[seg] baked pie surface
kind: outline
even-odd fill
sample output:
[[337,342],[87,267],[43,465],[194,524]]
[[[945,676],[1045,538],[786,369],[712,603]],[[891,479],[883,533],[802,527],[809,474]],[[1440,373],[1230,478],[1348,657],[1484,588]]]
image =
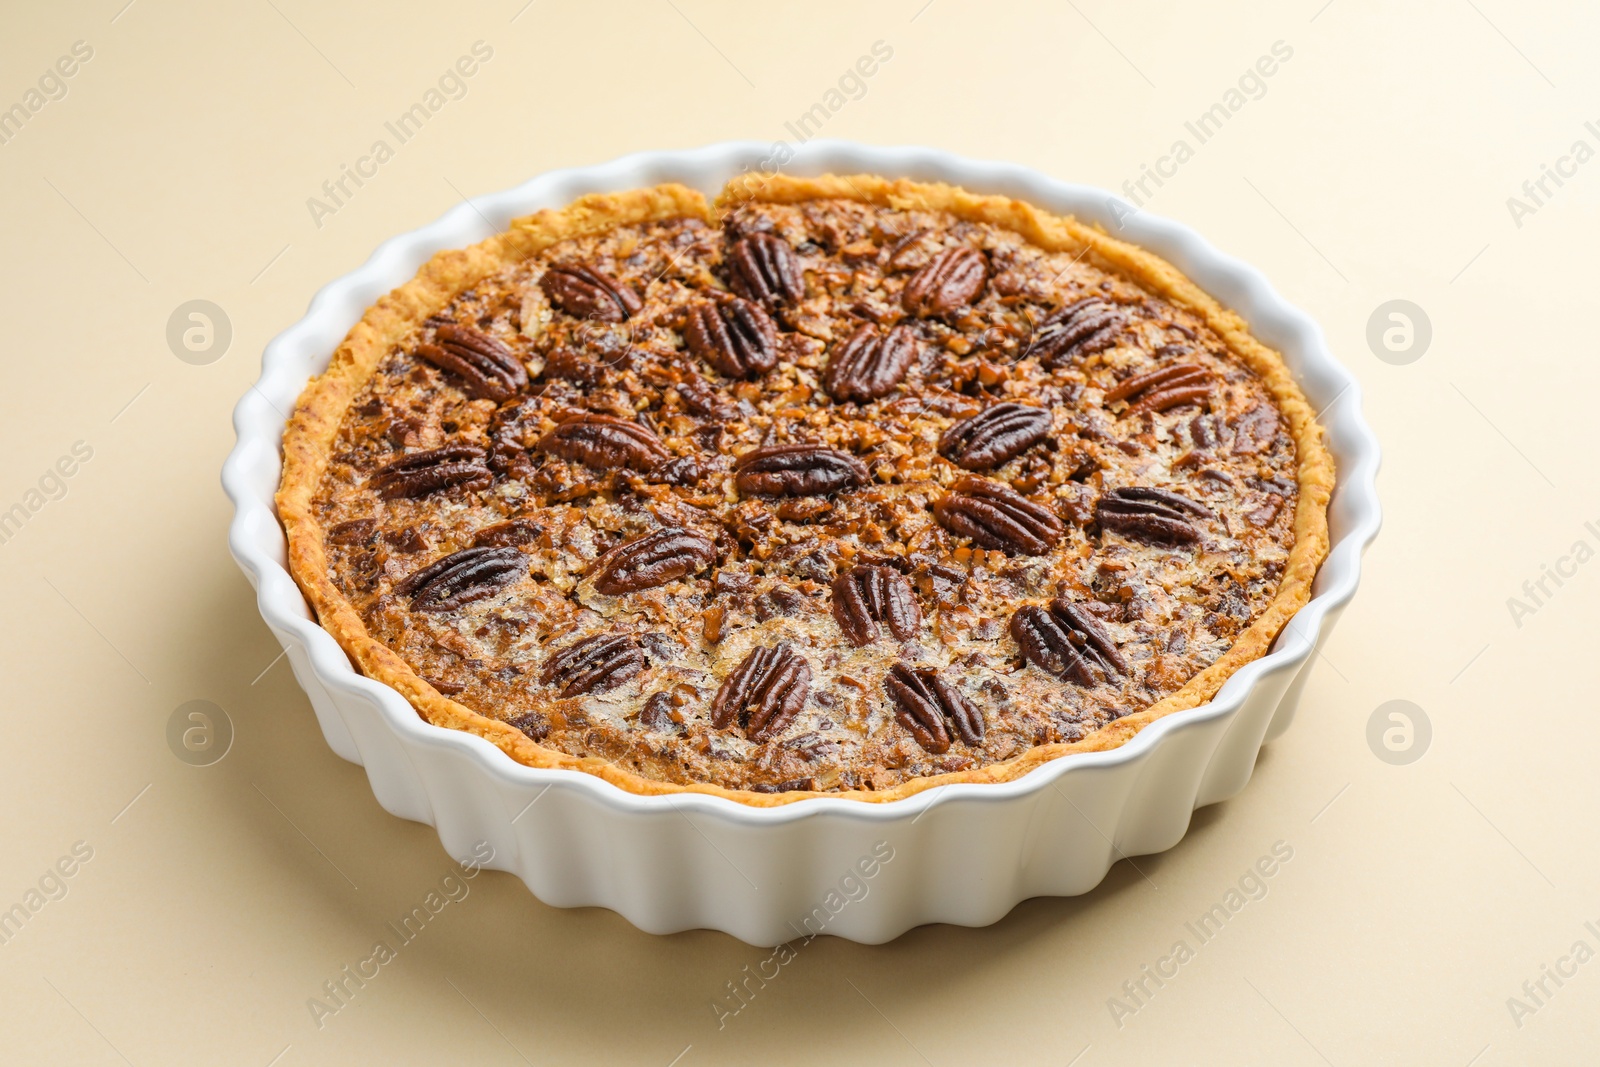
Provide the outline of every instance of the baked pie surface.
[[639,794],[700,790],[763,806],[822,794],[883,801],[955,781],[1006,781],[1065,753],[1116,747],[1159,716],[1203,703],[1303,605],[1328,544],[1325,513],[1335,474],[1314,416],[1277,355],[1165,261],[1099,231],[1010,199],[879,177],[744,175],[711,204],[679,185],[594,196],[528,217],[473,248],[441,253],[370,309],[302,396],[286,431],[278,509],[289,536],[291,570],[327,628],[365,674],[395,686],[429,722],[478,733],[526,765],[583,769]]

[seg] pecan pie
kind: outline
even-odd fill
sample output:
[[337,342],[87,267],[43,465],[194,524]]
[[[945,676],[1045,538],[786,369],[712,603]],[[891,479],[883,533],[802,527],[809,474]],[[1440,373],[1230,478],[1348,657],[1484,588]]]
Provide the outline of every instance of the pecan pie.
[[366,674],[394,686],[430,722],[476,733],[527,765],[585,770],[639,794],[697,790],[764,805],[824,794],[883,801],[943,783],[1007,781],[1054,757],[1120,745],[1155,718],[1205,702],[1238,667],[1261,654],[1307,595],[1327,545],[1325,512],[1335,473],[1315,418],[1278,355],[1164,260],[1085,225],[1009,199],[869,176],[799,179],[763,174],[736,178],[713,204],[681,185],[594,196],[524,218],[476,247],[441,253],[370,309],[303,394],[285,435],[280,505],[294,573],[321,620]]

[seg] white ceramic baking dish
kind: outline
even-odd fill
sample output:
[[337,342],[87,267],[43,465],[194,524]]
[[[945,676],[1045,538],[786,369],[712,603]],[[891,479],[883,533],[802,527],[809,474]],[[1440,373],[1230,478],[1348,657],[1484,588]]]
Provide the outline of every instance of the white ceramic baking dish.
[[[1030,896],[1084,894],[1120,859],[1169,849],[1183,837],[1195,809],[1231,797],[1247,783],[1261,745],[1282,733],[1292,719],[1310,656],[1358,585],[1361,553],[1379,528],[1376,440],[1360,414],[1360,387],[1329,352],[1317,324],[1284,301],[1255,269],[1223,255],[1186,227],[1135,209],[1102,190],[1058,181],[1017,165],[971,161],[927,148],[883,148],[814,140],[775,158],[771,146],[750,142],[632,155],[606,164],[547,173],[507,191],[463,203],[432,224],[384,243],[361,268],[321,289],[303,318],[266,346],[261,377],[234,410],[237,444],[223,468],[223,485],[237,508],[229,535],[232,552],[257,590],[260,613],[283,646],[333,751],[365,767],[377,800],[394,815],[434,825],[452,856],[482,855],[482,842],[493,848],[492,867],[514,872],[548,905],[609,907],[649,933],[710,927],[767,947],[817,932],[878,944],[922,923],[991,924]],[[1208,705],[1161,718],[1118,749],[1060,758],[1011,783],[952,785],[883,805],[828,798],[762,809],[704,795],[638,796],[584,773],[523,767],[478,737],[425,723],[398,693],[357,673],[335,641],[319,627],[285,567],[285,537],[273,511],[285,414],[370,303],[407,280],[432,253],[480,241],[518,215],[566,204],[580,195],[676,181],[714,195],[731,175],[779,162],[789,174],[866,173],[954,183],[981,193],[1008,195],[1098,224],[1165,257],[1249,322],[1257,338],[1280,350],[1327,428],[1339,478],[1328,515],[1333,547],[1316,580],[1313,599],[1291,621],[1268,655],[1237,671]]]

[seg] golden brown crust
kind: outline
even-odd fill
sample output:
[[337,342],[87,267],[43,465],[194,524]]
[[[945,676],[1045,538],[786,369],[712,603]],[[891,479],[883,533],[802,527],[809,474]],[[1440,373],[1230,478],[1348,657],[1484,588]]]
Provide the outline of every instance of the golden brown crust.
[[[1115,749],[1155,719],[1205,703],[1238,668],[1264,654],[1285,623],[1309,600],[1312,580],[1329,547],[1325,513],[1336,475],[1320,426],[1279,355],[1250,336],[1247,325],[1159,257],[1067,217],[1056,216],[1010,198],[979,196],[955,187],[865,176],[827,176],[807,179],[757,173],[732,180],[711,207],[693,191],[677,185],[584,197],[565,208],[516,219],[508,231],[464,250],[437,253],[410,281],[374,303],[336,351],[327,371],[308,384],[284,433],[284,474],[276,502],[289,539],[289,567],[320,619],[365,675],[395,687],[430,723],[478,734],[524,765],[583,770],[637,794],[704,793],[765,807],[826,795],[876,802],[903,798],[929,788],[961,782],[1006,782],[1067,753]],[[558,242],[628,224],[683,217],[713,221],[747,201],[791,203],[824,198],[848,199],[901,209],[937,211],[1010,229],[1046,250],[1079,253],[1199,316],[1263,382],[1287,420],[1297,450],[1298,488],[1292,549],[1277,595],[1223,656],[1176,692],[1141,711],[1122,717],[1079,740],[1038,746],[1012,759],[972,770],[921,777],[878,791],[760,793],[705,784],[683,785],[644,778],[596,757],[578,757],[540,745],[506,722],[490,719],[443,695],[371,634],[351,604],[329,578],[323,530],[312,514],[312,502],[345,412],[382,357],[459,291]]]

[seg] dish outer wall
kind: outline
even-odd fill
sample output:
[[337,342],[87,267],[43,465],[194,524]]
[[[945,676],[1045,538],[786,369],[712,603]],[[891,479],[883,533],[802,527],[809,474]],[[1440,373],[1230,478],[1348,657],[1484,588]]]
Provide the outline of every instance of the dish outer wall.
[[305,317],[267,344],[260,378],[234,409],[237,443],[223,469],[223,485],[236,507],[229,548],[257,591],[259,611],[282,645],[332,750],[365,768],[377,800],[391,814],[435,826],[447,852],[463,860],[493,848],[487,867],[514,872],[547,905],[608,907],[649,933],[709,927],[765,947],[819,932],[880,944],[922,923],[987,926],[1030,897],[1077,895],[1096,887],[1117,859],[1164,851],[1182,839],[1194,809],[1235,796],[1248,781],[1261,745],[1285,732],[1294,715],[1312,649],[1323,642],[1358,584],[1361,553],[1379,529],[1377,441],[1360,414],[1360,385],[1330,353],[1317,323],[1284,301],[1257,270],[1220,253],[1188,228],[1133,208],[1104,190],[1061,182],[1021,166],[968,160],[925,147],[884,148],[818,139],[795,147],[784,173],[871,173],[956,184],[979,193],[1006,195],[1101,226],[1162,256],[1249,322],[1255,337],[1279,350],[1324,424],[1339,476],[1328,512],[1331,546],[1307,605],[1292,618],[1267,655],[1236,671],[1209,704],[1158,719],[1120,748],[1057,759],[1012,782],[956,784],[881,805],[829,798],[764,809],[703,795],[638,796],[582,772],[522,767],[478,737],[425,723],[398,692],[358,674],[333,638],[319,627],[285,566],[286,540],[273,510],[286,412],[371,302],[409,279],[432,253],[481,241],[524,213],[563,206],[582,195],[677,181],[714,196],[728,178],[771,158],[772,146],[750,141],[631,155],[602,165],[557,171],[456,207],[432,224],[384,243],[362,267],[318,291]]

